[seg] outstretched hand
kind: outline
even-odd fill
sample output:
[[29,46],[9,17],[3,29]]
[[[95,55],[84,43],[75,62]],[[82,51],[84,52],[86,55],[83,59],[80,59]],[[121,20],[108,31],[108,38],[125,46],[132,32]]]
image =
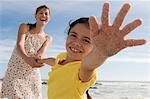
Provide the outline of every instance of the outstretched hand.
[[28,57],[25,59],[28,64],[34,68],[39,68],[43,66],[45,65],[43,63],[39,63],[36,61],[40,58],[32,57]]
[[140,25],[141,25],[142,21],[139,19],[137,19],[130,23],[126,25],[120,30],[120,26],[121,26],[126,15],[130,8],[130,4],[124,4],[123,6],[116,17],[112,25],[110,25],[109,18],[109,3],[105,3],[103,7],[102,15],[101,20],[101,24],[99,24],[96,17],[92,16],[91,16],[89,21],[90,27],[90,31],[92,43],[94,47],[93,50],[94,50],[99,53],[98,54],[108,57],[112,56],[116,54],[121,50],[127,47],[131,47],[145,44],[147,42],[143,39],[131,39],[125,40],[124,37]]

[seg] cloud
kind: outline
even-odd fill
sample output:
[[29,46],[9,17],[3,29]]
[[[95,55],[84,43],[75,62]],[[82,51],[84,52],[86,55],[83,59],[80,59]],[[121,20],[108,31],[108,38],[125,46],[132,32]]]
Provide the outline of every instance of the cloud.
[[7,39],[3,40],[0,40],[0,64],[3,63],[7,63],[10,57],[16,42],[17,41],[15,41],[11,39]]
[[3,27],[5,28],[0,28],[0,34],[5,35],[3,34],[7,35],[5,34],[9,34],[13,32],[14,32],[14,28],[10,27]]
[[[24,0],[21,1],[17,0],[7,0],[5,1],[0,1],[2,7],[1,11],[5,11],[7,12],[9,11],[21,14],[21,15],[23,14],[28,15],[32,15],[34,14],[37,7],[44,4],[48,5],[51,9],[52,9],[53,13],[64,13],[71,12],[75,10],[78,11],[76,10],[81,10],[81,8],[83,9],[84,7],[87,11],[91,11],[89,10],[94,7],[94,9],[96,5],[97,6],[98,1],[100,6],[101,5],[103,1],[93,0],[95,1],[87,0],[62,0],[64,1],[56,0],[50,1],[44,0],[46,1],[42,0],[35,0],[37,1],[30,0],[32,1],[28,0],[24,1]],[[4,13],[0,13],[1,16]],[[78,14],[77,12],[76,14]]]
[[[70,11],[77,9],[84,8],[85,6],[87,10],[88,8],[88,6],[97,6],[101,8],[102,8],[102,4],[106,1],[104,0],[100,0],[102,1],[96,0],[93,1],[89,0],[61,0],[63,1],[57,0],[48,1],[46,0],[25,0],[27,1],[21,0],[8,0],[4,1],[0,1],[2,10],[2,9],[10,11],[16,11],[22,13],[28,12],[35,11],[36,8],[40,5],[45,4],[49,6],[53,9],[58,10],[72,10]],[[149,8],[150,1],[146,0],[144,1],[138,0],[140,1],[134,0],[128,0],[128,2],[131,2],[134,9],[137,9],[137,11],[141,11],[138,13],[145,13],[145,11],[142,11],[146,8]],[[119,7],[120,9],[121,5],[126,1],[124,0],[110,0],[110,2],[113,8],[114,9]],[[117,5],[119,6],[114,6]],[[148,10],[150,9],[146,9]],[[135,8],[134,7],[135,5]]]
[[116,58],[112,58],[108,59],[108,62],[114,62],[112,63],[116,62],[129,63],[136,63],[145,64],[149,64],[150,66],[150,57],[147,57],[143,58],[145,57],[142,58],[138,57],[140,58],[132,57],[120,57],[122,58],[118,57]]
[[107,60],[110,62],[123,62],[130,63],[128,62],[137,63],[150,64],[150,43],[149,43],[145,44],[146,45],[130,48],[124,49],[124,50],[120,52],[116,55],[112,57],[109,59]]
[[55,57],[56,58],[59,53],[64,52],[65,52],[65,50],[64,46],[58,44],[56,45],[54,44],[48,48],[46,55],[46,57]]
[[1,10],[8,12],[13,12],[21,14],[22,12],[22,14],[26,14],[29,15],[27,14],[32,15],[30,14],[34,15],[35,9],[39,6],[44,4],[48,4],[48,1],[40,0],[35,0],[37,1],[33,0],[25,0],[27,1],[21,0],[12,0],[14,1],[10,0],[5,0],[7,1],[0,1],[0,2],[2,6],[1,8],[3,8]]
[[[14,24],[15,25],[7,26],[9,25],[1,27],[0,28],[0,39],[6,39],[4,38],[11,39],[16,39],[17,38],[18,30],[18,25]],[[0,24],[1,24],[1,23],[0,22]]]

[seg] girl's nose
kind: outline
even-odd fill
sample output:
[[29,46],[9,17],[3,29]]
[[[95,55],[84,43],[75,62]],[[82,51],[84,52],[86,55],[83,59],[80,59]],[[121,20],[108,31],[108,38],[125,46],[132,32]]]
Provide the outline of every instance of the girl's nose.
[[47,15],[43,14],[41,15],[44,17]]
[[81,47],[82,46],[81,41],[82,40],[77,40],[75,43],[76,48],[77,47]]

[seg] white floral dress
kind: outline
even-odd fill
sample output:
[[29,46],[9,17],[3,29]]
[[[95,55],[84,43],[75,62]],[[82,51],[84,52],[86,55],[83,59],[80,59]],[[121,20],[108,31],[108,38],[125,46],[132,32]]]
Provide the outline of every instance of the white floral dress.
[[[8,64],[8,68],[6,72],[5,77],[2,84],[2,96],[3,98],[14,99],[40,99],[42,98],[41,93],[41,76],[38,68],[33,68],[22,59],[18,53],[16,47],[13,51],[13,52]],[[26,35],[25,41],[24,45],[26,53],[31,56],[35,56],[37,52],[45,41],[47,35],[44,37],[43,37],[27,32]]]

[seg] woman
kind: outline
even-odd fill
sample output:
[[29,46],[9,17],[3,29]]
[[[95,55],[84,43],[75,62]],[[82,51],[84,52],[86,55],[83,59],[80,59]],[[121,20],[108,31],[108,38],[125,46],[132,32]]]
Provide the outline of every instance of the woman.
[[43,66],[43,64],[37,63],[37,61],[36,60],[41,58],[45,56],[44,55],[51,41],[51,37],[48,36],[44,31],[45,27],[49,21],[50,17],[50,9],[45,5],[43,5],[38,7],[35,14],[36,22],[35,24],[26,24],[24,23],[20,25],[18,32],[18,37],[16,46],[13,52],[8,64],[8,68],[6,72],[5,77],[2,84],[2,98],[15,99],[40,99],[42,98],[41,93],[41,76],[38,68]]

